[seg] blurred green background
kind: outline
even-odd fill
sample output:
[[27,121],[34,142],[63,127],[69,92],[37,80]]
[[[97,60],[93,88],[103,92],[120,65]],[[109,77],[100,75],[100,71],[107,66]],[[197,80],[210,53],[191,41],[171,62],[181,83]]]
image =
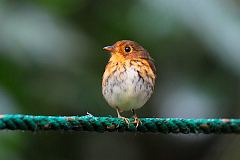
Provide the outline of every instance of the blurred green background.
[[[198,1],[174,0],[131,1],[70,0],[66,1],[56,0],[1,0],[0,5],[0,114],[15,113],[41,115],[84,115],[88,112],[96,116],[112,115],[116,116],[115,111],[107,105],[101,93],[101,78],[110,54],[101,51],[104,46],[112,44],[117,40],[128,39],[137,41],[148,50],[155,61],[158,75],[154,94],[144,107],[137,111],[140,117],[171,117],[194,118],[238,118],[240,114],[240,23],[240,1],[209,0]],[[43,132],[39,133],[4,131],[0,131],[0,160],[46,160],[113,159],[118,160],[129,159],[133,160],[154,159],[191,159],[202,160],[215,159],[224,160],[239,159],[240,155],[239,149],[240,137],[235,135],[180,135],[109,133]]]

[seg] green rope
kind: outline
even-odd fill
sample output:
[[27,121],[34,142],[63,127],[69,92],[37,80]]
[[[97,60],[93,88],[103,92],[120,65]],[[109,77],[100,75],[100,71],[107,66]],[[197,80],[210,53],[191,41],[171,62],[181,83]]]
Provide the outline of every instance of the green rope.
[[[172,118],[140,118],[141,123],[137,128],[134,123],[126,124],[124,120],[119,118],[105,117],[96,117],[91,115],[81,116],[43,116],[21,115],[14,115],[6,114],[4,115],[0,115],[0,130],[6,130],[4,129],[13,130],[28,130],[33,131],[50,130],[83,131],[93,131],[102,132],[106,131],[113,132],[141,132],[143,133],[148,132],[171,133],[182,133],[186,134],[193,133],[206,133],[204,134],[215,133],[219,134],[222,133],[240,133],[240,119],[194,119]],[[132,117],[129,121],[133,122]]]

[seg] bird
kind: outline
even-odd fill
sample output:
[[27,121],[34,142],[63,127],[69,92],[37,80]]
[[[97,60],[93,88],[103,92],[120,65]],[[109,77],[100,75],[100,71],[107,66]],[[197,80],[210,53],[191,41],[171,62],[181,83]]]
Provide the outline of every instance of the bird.
[[137,128],[141,123],[141,122],[136,113],[135,110],[140,108],[148,101],[152,94],[154,90],[155,83],[156,77],[156,69],[153,60],[150,56],[149,52],[142,47],[141,45],[134,41],[128,40],[120,40],[112,45],[104,47],[103,49],[111,54],[110,58],[105,68],[102,79],[102,92],[103,96],[109,105],[116,110],[118,118],[122,118],[128,125],[130,123],[129,119],[120,115],[124,111],[132,111],[134,120],[134,125],[135,123]]

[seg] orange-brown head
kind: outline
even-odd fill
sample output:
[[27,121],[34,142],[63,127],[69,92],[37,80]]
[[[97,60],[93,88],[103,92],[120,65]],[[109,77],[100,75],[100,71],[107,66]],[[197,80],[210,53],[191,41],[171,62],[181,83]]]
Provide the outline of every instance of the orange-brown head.
[[151,57],[150,56],[147,50],[146,50],[140,45],[136,42],[129,40],[120,40],[122,41],[118,41],[114,44],[110,46],[107,46],[103,48],[104,50],[111,53],[111,56],[110,61],[116,62],[120,62],[131,59],[142,59],[146,60],[155,74],[156,70]]
[[111,52],[112,56],[121,59],[129,59],[136,58],[151,59],[150,55],[149,55],[148,51],[147,51],[140,45],[136,42],[129,40],[122,40],[117,42],[111,46],[107,46],[102,49],[106,50],[104,51]]

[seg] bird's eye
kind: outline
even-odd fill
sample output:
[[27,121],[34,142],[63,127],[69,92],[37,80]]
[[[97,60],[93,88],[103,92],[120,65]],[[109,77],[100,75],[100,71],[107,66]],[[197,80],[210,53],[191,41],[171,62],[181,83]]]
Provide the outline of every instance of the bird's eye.
[[127,46],[126,48],[125,46],[125,52],[129,52],[127,53],[131,52],[131,48]]

